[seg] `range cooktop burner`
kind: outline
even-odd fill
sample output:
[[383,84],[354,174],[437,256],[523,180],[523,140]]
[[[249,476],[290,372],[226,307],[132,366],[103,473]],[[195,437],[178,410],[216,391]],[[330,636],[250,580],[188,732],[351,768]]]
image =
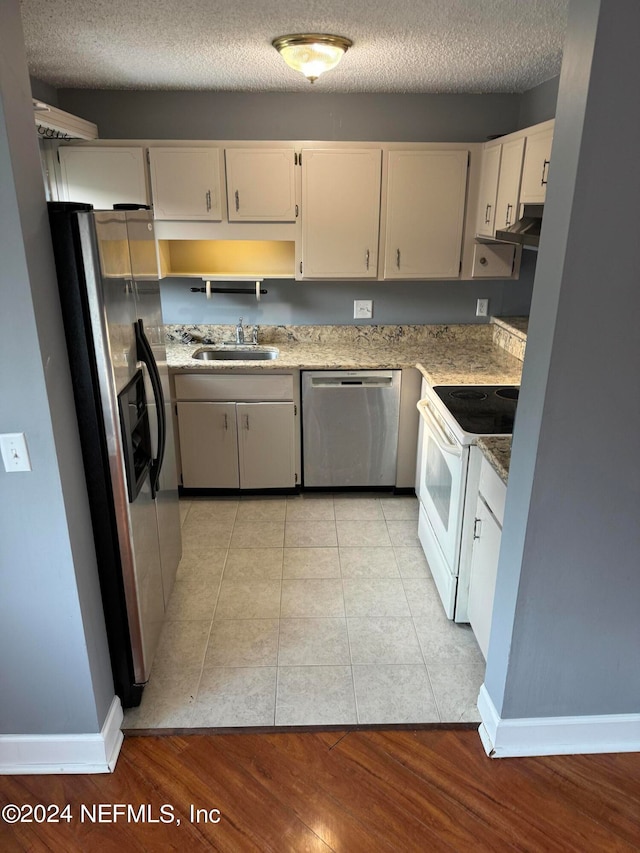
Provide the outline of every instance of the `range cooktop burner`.
[[435,386],[433,389],[462,429],[467,433],[479,435],[494,434],[512,434],[519,390],[519,386]]
[[455,399],[470,401],[474,400],[479,401],[485,400],[487,398],[487,394],[479,390],[468,388],[463,388],[463,389],[450,392],[450,396]]
[[496,396],[508,400],[513,400],[517,401],[519,396],[519,387],[503,387],[505,388],[500,388],[495,392]]

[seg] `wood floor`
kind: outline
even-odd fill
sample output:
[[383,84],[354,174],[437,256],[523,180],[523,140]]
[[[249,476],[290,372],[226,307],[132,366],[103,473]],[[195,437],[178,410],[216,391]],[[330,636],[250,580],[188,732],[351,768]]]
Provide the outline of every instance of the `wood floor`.
[[[0,825],[0,851],[13,851],[186,851],[336,851],[376,853],[411,851],[625,851],[640,850],[640,754],[623,754],[492,760],[484,755],[476,730],[373,731],[126,737],[116,770],[112,775],[0,777],[0,804],[70,804],[71,823]],[[147,805],[147,818],[174,817],[173,823],[127,822],[126,815],[114,822],[113,804]],[[98,803],[106,803],[102,823],[92,823],[88,816]],[[200,810],[199,822],[190,820],[190,805]],[[215,808],[220,811],[220,823],[204,823],[205,817],[216,819]],[[81,822],[81,803],[87,807]]]

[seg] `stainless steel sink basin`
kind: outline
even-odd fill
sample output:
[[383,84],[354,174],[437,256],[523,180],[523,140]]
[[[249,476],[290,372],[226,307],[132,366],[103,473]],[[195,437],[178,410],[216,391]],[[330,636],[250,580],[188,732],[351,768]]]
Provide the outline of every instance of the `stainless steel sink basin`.
[[212,360],[272,360],[278,357],[279,350],[274,347],[258,346],[256,347],[204,347],[195,351],[192,356],[194,359],[207,361]]

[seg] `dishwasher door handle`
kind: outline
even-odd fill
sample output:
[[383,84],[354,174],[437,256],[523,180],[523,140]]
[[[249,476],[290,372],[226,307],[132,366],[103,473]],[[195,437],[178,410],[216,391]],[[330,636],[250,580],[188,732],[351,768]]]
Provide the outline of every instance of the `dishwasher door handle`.
[[311,386],[314,390],[323,388],[328,389],[347,388],[360,387],[390,389],[393,387],[393,377],[372,377],[370,378],[360,378],[356,379],[340,378],[331,379],[313,378],[311,381]]

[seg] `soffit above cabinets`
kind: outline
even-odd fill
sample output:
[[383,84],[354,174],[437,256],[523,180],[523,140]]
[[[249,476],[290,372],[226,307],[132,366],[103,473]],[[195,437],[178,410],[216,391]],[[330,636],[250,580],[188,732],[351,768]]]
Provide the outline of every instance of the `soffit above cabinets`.
[[[569,0],[456,0],[396,0],[392,3],[373,0],[303,4],[285,0],[219,0],[215,4],[194,0],[136,0],[22,0],[21,7],[29,69],[34,77],[58,88],[194,90],[265,92],[521,93],[559,74]],[[301,75],[288,68],[271,44],[272,39],[288,32],[332,32],[349,37],[354,43],[337,68],[321,77],[312,87]]]

